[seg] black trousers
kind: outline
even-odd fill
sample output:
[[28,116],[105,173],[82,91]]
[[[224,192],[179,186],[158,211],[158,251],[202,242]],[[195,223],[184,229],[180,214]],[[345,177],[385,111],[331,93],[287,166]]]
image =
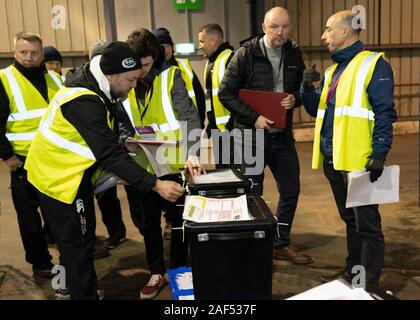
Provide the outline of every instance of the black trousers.
[[37,191],[27,179],[27,171],[23,168],[19,168],[19,169],[11,173],[11,191],[13,203],[17,214],[18,222],[22,241],[25,251],[25,257],[27,262],[32,264],[36,267],[40,267],[46,264],[50,263],[52,257],[49,254],[46,242],[43,235],[41,215],[38,209],[40,206],[40,200],[38,196]]
[[83,179],[73,204],[67,204],[52,198],[38,191],[39,195],[50,225],[55,240],[60,253],[60,259],[66,271],[66,285],[70,290],[72,300],[85,300],[98,299],[97,292],[97,282],[96,273],[94,268],[93,249],[95,238],[95,230],[96,226],[94,206],[94,200],[90,178],[87,174]]
[[102,217],[102,220],[107,229],[108,233],[110,237],[125,237],[126,233],[126,229],[122,217],[122,213],[120,201],[117,195],[117,186],[112,188],[108,189],[96,196],[98,205],[100,209]]
[[[182,217],[183,207],[177,207],[177,204],[183,204],[186,197],[181,197],[175,204],[165,200],[157,193],[152,191],[145,195],[141,195],[137,190],[130,186],[125,186],[130,209],[131,216],[134,223],[144,238],[147,259],[148,265],[152,274],[162,274],[165,272],[164,255],[164,249],[161,223],[162,209],[166,212],[168,219],[171,223],[173,228],[182,227],[183,221]],[[169,259],[169,268],[175,268],[186,265],[188,248],[187,243],[182,241],[182,230],[173,230],[171,236]],[[172,175],[161,178],[174,181],[181,183],[180,178],[176,175]]]
[[247,156],[243,156],[242,172],[248,177],[252,179],[253,185],[251,192],[256,194],[263,195],[264,185],[264,168],[268,165],[275,179],[277,185],[277,189],[280,195],[276,213],[277,221],[287,225],[280,225],[279,230],[280,238],[275,232],[274,243],[274,247],[279,248],[283,248],[289,246],[291,242],[290,235],[300,192],[300,170],[299,161],[293,137],[284,132],[272,133],[264,132],[264,141],[257,141],[255,136],[253,136],[253,141],[247,141],[246,136],[242,137],[242,147],[238,140],[235,136],[235,152],[247,152],[257,156],[255,160],[263,163],[255,166],[261,168],[260,173],[251,175],[247,174],[247,169],[255,165],[246,162]]
[[346,259],[346,266],[345,270],[349,273],[352,273],[352,267],[362,265],[366,271],[366,283],[372,285],[379,285],[379,279],[384,263],[384,252],[385,244],[381,224],[381,219],[377,205],[362,206],[355,208],[346,208],[345,204],[347,196],[347,174],[343,172],[334,170],[332,162],[324,159],[324,173],[330,183],[334,196],[336,204],[342,220],[346,223],[347,243],[348,255]]

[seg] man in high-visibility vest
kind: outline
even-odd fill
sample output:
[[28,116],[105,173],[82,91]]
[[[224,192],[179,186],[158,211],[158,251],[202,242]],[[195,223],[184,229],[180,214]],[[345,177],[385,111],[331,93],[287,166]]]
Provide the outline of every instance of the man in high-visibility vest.
[[11,190],[13,202],[17,215],[21,237],[25,251],[26,261],[32,264],[34,274],[44,277],[51,277],[52,263],[43,234],[41,217],[38,211],[40,204],[35,188],[28,182],[26,170],[23,168],[27,154],[41,119],[45,112],[49,102],[62,85],[60,76],[52,71],[47,71],[43,63],[42,39],[36,34],[29,32],[19,32],[14,39],[14,63],[5,69],[0,71],[0,156],[11,172]]
[[161,181],[138,165],[119,144],[118,126],[115,122],[117,117],[117,102],[126,99],[129,91],[136,86],[137,80],[140,75],[141,65],[133,51],[124,42],[114,41],[105,48],[102,55],[94,58],[87,64],[68,75],[65,86],[55,96],[49,105],[30,148],[25,166],[28,171],[28,180],[36,187],[47,216],[60,253],[60,257],[65,269],[66,283],[70,290],[71,299],[83,300],[88,299],[98,299],[96,275],[93,262],[93,248],[95,240],[95,217],[93,191],[93,185],[103,169],[108,170],[130,184],[140,193],[156,192],[165,199],[174,202],[184,193],[184,189],[178,184],[171,181]]
[[175,57],[174,52],[174,43],[171,36],[169,31],[165,28],[161,27],[153,31],[153,33],[156,37],[161,45],[165,48],[165,59],[169,61],[171,64],[180,68],[182,77],[185,82],[188,93],[190,97],[193,101],[199,113],[201,122],[201,127],[204,128],[204,124],[206,116],[206,112],[205,99],[203,88],[188,59],[181,57]]
[[[193,102],[199,113],[201,124],[201,128],[204,129],[206,117],[206,105],[204,92],[200,82],[191,65],[189,60],[185,57],[175,57],[174,43],[170,34],[169,30],[161,26],[152,32],[158,40],[160,45],[165,49],[165,59],[170,62],[173,66],[177,66],[181,70],[181,75],[185,83],[188,94]],[[173,213],[165,213],[164,215],[166,222],[164,230],[164,238],[168,240],[171,238],[171,225],[169,219]]]
[[[224,41],[224,33],[221,27],[217,24],[208,24],[200,28],[198,36],[199,48],[208,60],[204,72],[204,85],[207,93],[206,108],[208,123],[206,130],[207,136],[212,138],[212,145],[216,166],[218,168],[230,166],[232,161],[230,157],[223,157],[223,154],[227,155],[231,155],[231,148],[223,145],[224,137],[233,127],[233,119],[228,111],[221,102],[218,95],[220,84],[224,76],[227,67],[234,53],[234,49],[229,43]],[[229,163],[225,163],[224,159],[229,159]],[[212,135],[215,130],[218,133]]]
[[[165,59],[163,49],[156,38],[149,30],[142,28],[132,32],[129,36],[127,41],[136,53],[143,65],[141,78],[135,90],[131,91],[128,100],[124,102],[124,113],[127,120],[129,129],[134,133],[134,128],[141,126],[149,126],[153,127],[158,137],[167,137],[171,140],[178,140],[182,142],[180,146],[174,148],[178,161],[172,162],[170,157],[167,158],[170,172],[161,179],[176,181],[182,181],[180,172],[184,166],[194,175],[200,174],[202,168],[199,160],[192,147],[197,142],[188,140],[189,133],[193,130],[200,135],[201,130],[198,112],[189,96],[179,68],[172,65]],[[127,195],[133,220],[144,238],[147,260],[151,274],[149,280],[140,292],[140,299],[153,299],[167,283],[165,277],[164,250],[161,226],[161,213],[164,208],[174,228],[183,227],[182,213],[175,205],[171,204],[154,194],[139,195],[132,187],[126,186]],[[185,265],[187,261],[187,247],[183,239],[182,232],[177,231],[172,232],[169,259],[169,268],[175,268]],[[141,161],[142,165],[150,171],[153,170],[147,160]],[[182,204],[184,199],[180,198],[178,204]]]
[[355,275],[360,279],[360,270],[353,269],[358,266],[364,266],[366,285],[377,286],[384,263],[384,239],[378,205],[371,205],[354,208],[346,208],[347,188],[347,172],[356,171],[366,168],[370,173],[370,179],[372,183],[380,179],[387,155],[391,148],[393,133],[392,123],[396,120],[393,95],[394,85],[393,72],[383,53],[367,51],[359,38],[361,30],[358,26],[358,17],[351,11],[341,11],[328,18],[322,40],[327,46],[335,63],[326,72],[319,88],[315,89],[312,83],[319,80],[321,75],[313,68],[304,71],[301,93],[304,105],[309,114],[316,118],[312,165],[314,169],[323,167],[325,175],[331,186],[339,213],[346,224],[348,252],[345,269],[338,275],[320,280],[328,281],[340,276],[351,282]]

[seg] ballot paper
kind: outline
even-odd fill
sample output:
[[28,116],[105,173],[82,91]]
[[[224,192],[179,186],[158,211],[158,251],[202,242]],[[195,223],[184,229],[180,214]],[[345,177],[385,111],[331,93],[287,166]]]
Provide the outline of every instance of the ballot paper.
[[243,181],[239,178],[237,176],[231,169],[226,169],[228,170],[224,170],[213,172],[211,173],[198,176],[192,176],[192,182],[195,184],[211,184],[216,183],[237,182],[241,182]]
[[371,174],[364,169],[359,171],[348,173],[348,191],[347,195],[346,208],[356,207],[375,204],[395,203],[399,201],[399,185],[400,167],[396,165],[385,167],[381,177],[374,183],[371,182],[369,176]]
[[210,222],[235,221],[242,221],[253,220],[248,211],[247,200],[246,195],[234,198],[208,198],[200,196],[187,196],[185,202],[183,217],[184,220],[203,223]]
[[362,288],[353,288],[339,280],[334,280],[334,281],[324,284],[292,297],[286,300],[375,300],[372,296]]
[[[129,137],[126,141],[127,144],[137,144],[142,149],[135,153],[134,159],[137,160],[142,158],[144,154],[147,158],[155,174],[158,178],[169,174],[173,173],[171,169],[170,165],[164,155],[169,148],[176,148],[180,143],[180,141],[170,140],[143,139],[136,139]],[[170,152],[178,152],[173,150]]]

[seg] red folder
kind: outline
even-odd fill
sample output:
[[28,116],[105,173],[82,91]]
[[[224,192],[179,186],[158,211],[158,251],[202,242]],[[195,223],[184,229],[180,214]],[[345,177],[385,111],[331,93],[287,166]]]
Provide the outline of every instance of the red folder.
[[267,91],[252,90],[246,89],[240,89],[239,94],[240,99],[252,109],[258,113],[266,118],[275,122],[272,126],[274,128],[280,128],[284,129],[286,126],[286,109],[281,106],[281,101],[289,95],[286,93]]

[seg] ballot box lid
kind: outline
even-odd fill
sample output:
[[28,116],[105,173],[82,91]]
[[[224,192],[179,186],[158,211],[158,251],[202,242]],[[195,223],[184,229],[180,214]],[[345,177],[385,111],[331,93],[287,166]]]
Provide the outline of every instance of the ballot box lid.
[[249,194],[252,186],[252,181],[243,175],[239,169],[218,169],[216,170],[208,171],[206,175],[195,177],[187,173],[185,175],[187,192],[191,195],[209,196],[213,197],[220,196]]

